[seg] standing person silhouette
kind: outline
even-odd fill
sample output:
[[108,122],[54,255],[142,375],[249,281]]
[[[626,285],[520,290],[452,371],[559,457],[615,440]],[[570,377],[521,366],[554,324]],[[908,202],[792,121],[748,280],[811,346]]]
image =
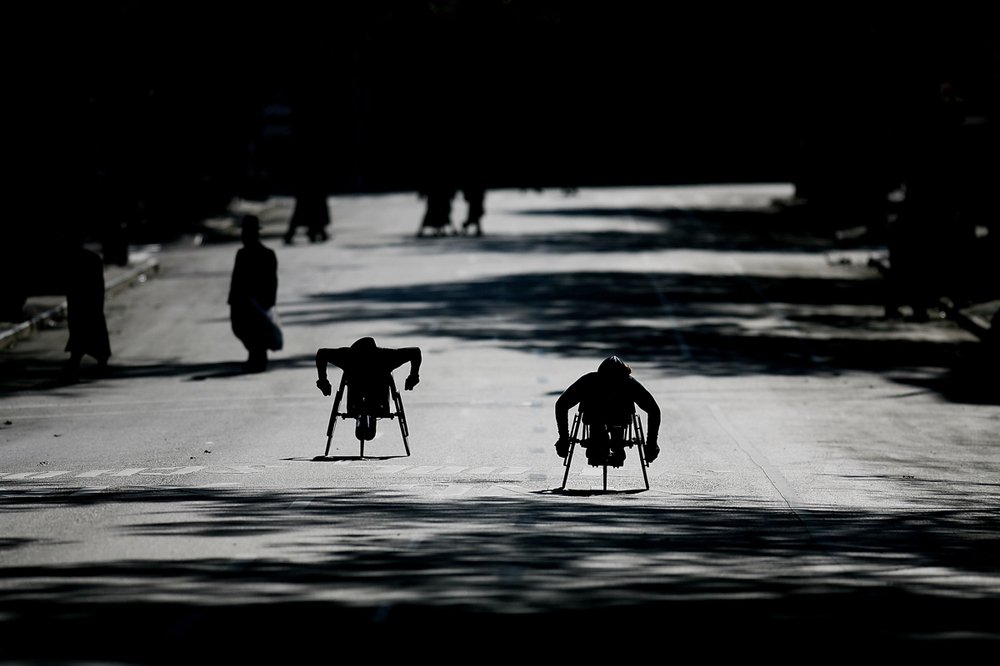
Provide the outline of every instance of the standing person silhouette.
[[426,229],[431,235],[444,236],[451,230],[456,231],[452,219],[453,201],[460,190],[466,203],[467,212],[466,218],[461,227],[461,232],[467,235],[472,234],[479,236],[483,235],[481,220],[485,213],[485,204],[486,188],[477,182],[471,182],[458,187],[446,182],[442,182],[419,192],[420,196],[426,199],[425,213],[417,233],[417,237],[423,237]]
[[306,229],[310,243],[320,243],[329,239],[327,228],[330,224],[331,220],[326,193],[316,180],[307,180],[300,187],[296,196],[292,215],[283,238],[286,245],[292,245],[296,236],[298,228],[302,227]]
[[617,356],[609,356],[601,362],[597,371],[583,375],[564,391],[556,401],[555,412],[559,437],[556,444],[557,454],[565,458],[569,450],[568,412],[574,406],[579,404],[583,422],[589,428],[589,440],[582,443],[587,452],[588,463],[595,466],[608,465],[620,467],[625,461],[624,434],[637,406],[647,413],[647,430],[643,453],[647,462],[653,462],[659,454],[658,437],[661,415],[655,399],[631,374],[632,368]]
[[467,204],[467,216],[462,226],[462,231],[467,234],[473,233],[479,237],[483,234],[481,221],[485,211],[485,201],[486,189],[479,183],[464,185],[462,189],[463,196]]
[[[427,168],[423,176],[424,182],[417,195],[426,200],[425,212],[417,232],[417,237],[423,237],[426,231],[429,235],[441,236],[460,233],[455,227],[452,218],[454,200],[460,191],[466,204],[466,218],[461,226],[461,233],[468,235],[482,236],[482,221],[485,211],[486,184],[481,159],[466,149],[461,162],[461,168],[429,160]],[[441,138],[441,146],[437,151],[445,151],[447,146],[454,145]]]
[[237,250],[228,299],[232,330],[248,351],[249,356],[243,367],[245,372],[264,372],[268,363],[267,350],[280,350],[282,346],[282,335],[274,319],[273,309],[276,302],[278,278],[277,273],[277,257],[273,250],[263,245],[260,239],[260,221],[255,215],[247,215],[242,218],[241,233],[243,247]]
[[452,211],[452,202],[457,190],[447,182],[436,182],[420,191],[418,195],[426,199],[425,213],[416,234],[417,238],[425,236],[425,229],[429,235],[443,236],[455,228],[451,219]]
[[108,331],[104,311],[105,289],[103,260],[98,254],[74,242],[68,249],[66,260],[67,280],[66,290],[69,337],[65,350],[71,355],[64,367],[64,373],[74,378],[79,370],[83,356],[89,355],[96,359],[100,372],[106,370],[111,353]]
[[486,163],[487,159],[483,151],[483,142],[482,129],[472,119],[465,119],[466,126],[463,132],[461,159],[461,168],[458,172],[459,189],[466,203],[466,218],[461,227],[462,232],[467,235],[473,234],[477,236],[483,235],[482,222],[485,212],[485,202],[487,190],[488,175]]
[[327,377],[327,365],[332,364],[342,369],[347,385],[347,411],[357,416],[357,439],[368,440],[374,439],[377,417],[389,415],[390,386],[391,374],[395,369],[410,362],[410,372],[404,383],[405,390],[412,390],[419,382],[419,372],[422,356],[418,347],[392,348],[379,347],[373,337],[364,337],[357,340],[349,347],[318,349],[316,356],[316,364],[318,375],[317,386],[326,397],[332,394],[332,387]]

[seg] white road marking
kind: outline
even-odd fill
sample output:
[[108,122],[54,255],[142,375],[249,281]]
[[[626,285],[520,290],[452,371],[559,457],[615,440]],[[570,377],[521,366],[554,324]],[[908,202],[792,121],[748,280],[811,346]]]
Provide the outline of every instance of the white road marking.
[[266,465],[234,465],[236,466],[215,467],[217,468],[209,467],[204,468],[205,473],[218,474],[247,474],[256,473],[264,470]]
[[775,467],[763,453],[758,449],[731,424],[718,405],[712,404],[709,408],[716,420],[720,425],[747,456],[762,472],[787,505],[794,510],[802,504],[791,485],[781,472]]
[[[204,466],[191,466],[187,467],[176,467],[150,468],[150,471],[139,472],[140,475],[163,476],[172,476],[189,474],[204,469]],[[168,471],[155,471],[157,470],[170,470]]]
[[425,465],[423,466],[419,466],[413,467],[407,470],[405,474],[428,474],[437,470],[441,466],[431,465]]
[[387,474],[392,474],[397,473],[401,471],[410,467],[411,466],[405,465],[381,465],[376,468],[376,472]]

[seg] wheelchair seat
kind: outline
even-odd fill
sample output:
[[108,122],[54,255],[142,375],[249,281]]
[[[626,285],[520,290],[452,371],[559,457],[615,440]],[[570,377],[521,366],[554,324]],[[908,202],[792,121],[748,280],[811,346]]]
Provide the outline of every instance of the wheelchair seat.
[[582,410],[578,410],[574,418],[569,440],[570,446],[564,461],[565,470],[562,489],[566,488],[574,454],[577,445],[586,450],[588,463],[594,467],[603,467],[604,490],[607,491],[607,467],[624,467],[626,458],[624,449],[636,447],[646,490],[649,486],[644,448],[645,440],[641,420],[638,414],[633,411],[628,421],[611,425],[596,423],[589,423]]
[[601,466],[622,467],[626,458],[625,449],[634,447],[636,442],[634,437],[629,437],[629,424],[585,424],[586,434],[580,441],[580,446],[586,450],[587,460],[590,465],[597,467]]
[[[374,382],[368,381],[364,382],[354,381],[345,373],[342,377],[340,385],[335,397],[328,426],[326,450],[324,455],[328,456],[338,418],[356,421],[355,434],[360,443],[360,456],[364,457],[364,443],[375,438],[378,419],[397,419],[399,424],[407,457],[410,453],[408,443],[408,431],[402,401],[391,374]],[[339,410],[346,390],[347,395],[345,412]]]
[[386,377],[366,378],[356,378],[346,372],[342,382],[346,388],[347,406],[347,412],[353,416],[367,415],[379,418],[387,418],[391,416],[390,403],[392,397],[393,383],[391,375]]

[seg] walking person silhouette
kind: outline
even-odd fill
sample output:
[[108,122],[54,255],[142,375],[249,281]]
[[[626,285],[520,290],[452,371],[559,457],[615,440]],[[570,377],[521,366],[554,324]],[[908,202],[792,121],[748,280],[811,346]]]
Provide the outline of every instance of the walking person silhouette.
[[247,349],[249,356],[243,367],[243,371],[254,373],[266,371],[268,362],[268,350],[276,351],[281,349],[283,344],[282,335],[275,318],[274,307],[276,302],[278,281],[276,252],[261,243],[259,219],[253,215],[246,215],[242,220],[241,237],[244,246],[237,251],[228,298],[232,331]]
[[78,243],[73,243],[68,249],[66,260],[67,281],[66,285],[67,315],[69,337],[65,350],[71,354],[63,369],[64,375],[74,379],[78,374],[83,357],[89,355],[96,359],[100,373],[106,371],[111,352],[108,330],[104,310],[105,295],[104,266],[102,257]]

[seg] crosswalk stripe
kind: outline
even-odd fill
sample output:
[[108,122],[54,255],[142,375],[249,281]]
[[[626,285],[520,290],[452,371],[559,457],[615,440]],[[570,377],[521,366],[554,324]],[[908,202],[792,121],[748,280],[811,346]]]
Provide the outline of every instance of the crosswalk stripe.
[[439,469],[439,466],[431,465],[421,466],[413,467],[405,471],[406,474],[427,474]]

